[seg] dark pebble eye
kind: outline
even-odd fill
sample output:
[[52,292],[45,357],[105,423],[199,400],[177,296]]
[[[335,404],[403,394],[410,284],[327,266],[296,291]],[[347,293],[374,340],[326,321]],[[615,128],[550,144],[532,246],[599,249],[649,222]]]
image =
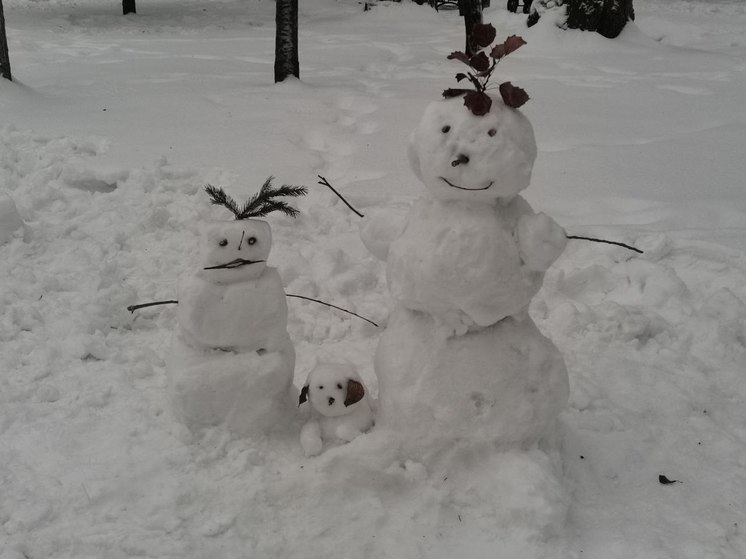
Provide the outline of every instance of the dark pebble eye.
[[218,242],[219,246],[224,247],[228,245],[228,243],[227,239],[223,239]]
[[495,129],[491,129],[488,131],[488,135],[491,137],[495,136],[497,131]]
[[253,245],[256,244],[257,240],[256,237],[250,237],[247,241],[247,242],[249,245]]
[[337,388],[341,390],[342,388],[343,390],[343,387],[341,383],[338,383],[337,386]]
[[450,131],[451,127],[448,125],[446,125],[441,129],[443,133],[448,133]]
[[319,385],[318,388],[319,390],[323,390],[324,388],[324,386],[323,385]]

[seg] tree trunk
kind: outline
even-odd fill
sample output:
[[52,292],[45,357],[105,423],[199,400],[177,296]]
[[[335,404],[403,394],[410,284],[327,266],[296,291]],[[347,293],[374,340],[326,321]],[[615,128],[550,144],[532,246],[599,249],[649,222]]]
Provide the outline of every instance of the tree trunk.
[[0,0],[0,77],[7,79],[12,81],[12,77],[7,40],[3,7],[2,0]]
[[298,0],[276,0],[276,38],[274,71],[275,83],[280,82],[291,76],[299,77],[298,36]]
[[474,42],[472,38],[472,32],[474,25],[482,23],[482,0],[458,0],[459,14],[464,17],[464,21],[466,34],[466,39],[465,52],[468,56],[472,56],[477,53],[478,47]]
[[122,0],[123,15],[126,15],[130,13],[136,13],[136,0]]

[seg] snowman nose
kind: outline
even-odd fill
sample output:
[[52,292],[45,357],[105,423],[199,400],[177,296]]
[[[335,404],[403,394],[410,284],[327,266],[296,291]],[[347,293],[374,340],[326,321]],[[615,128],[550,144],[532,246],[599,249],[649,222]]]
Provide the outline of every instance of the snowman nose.
[[463,154],[459,154],[456,160],[452,161],[451,164],[454,168],[455,167],[461,164],[468,164],[469,162],[469,157]]
[[330,397],[328,399],[328,405],[331,406],[334,404],[336,398]]

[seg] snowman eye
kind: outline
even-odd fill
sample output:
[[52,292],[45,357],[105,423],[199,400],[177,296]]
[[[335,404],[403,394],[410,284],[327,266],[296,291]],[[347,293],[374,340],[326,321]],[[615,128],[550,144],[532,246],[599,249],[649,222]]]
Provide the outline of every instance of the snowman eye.
[[219,246],[224,247],[228,245],[228,243],[227,239],[223,239],[218,242]]
[[488,131],[488,135],[491,137],[494,137],[496,135],[497,131],[493,128]]
[[337,386],[337,388],[341,390],[342,388],[343,390],[343,387],[341,383],[338,383]]
[[443,133],[448,133],[450,131],[451,127],[448,125],[446,125],[441,129]]
[[256,244],[257,240],[256,237],[250,237],[247,241],[247,242],[249,245],[253,245]]
[[324,386],[323,385],[319,385],[318,388],[319,390],[323,390],[324,388]]

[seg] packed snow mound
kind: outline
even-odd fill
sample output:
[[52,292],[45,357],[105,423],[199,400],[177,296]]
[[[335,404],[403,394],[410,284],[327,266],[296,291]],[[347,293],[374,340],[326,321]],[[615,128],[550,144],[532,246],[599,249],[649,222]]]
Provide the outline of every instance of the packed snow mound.
[[[569,557],[563,533],[569,500],[567,493],[558,481],[557,464],[541,451],[495,453],[490,449],[476,449],[459,457],[448,469],[430,469],[415,460],[397,460],[394,455],[396,444],[390,432],[376,430],[303,463],[301,468],[286,463],[262,489],[251,483],[246,500],[262,504],[241,510],[235,525],[251,544],[249,548],[256,557],[269,557],[279,549],[288,557],[347,558],[351,554],[372,559],[403,557],[415,559],[450,559],[468,549],[469,557],[560,559]],[[279,547],[256,528],[270,525],[287,527]]]

